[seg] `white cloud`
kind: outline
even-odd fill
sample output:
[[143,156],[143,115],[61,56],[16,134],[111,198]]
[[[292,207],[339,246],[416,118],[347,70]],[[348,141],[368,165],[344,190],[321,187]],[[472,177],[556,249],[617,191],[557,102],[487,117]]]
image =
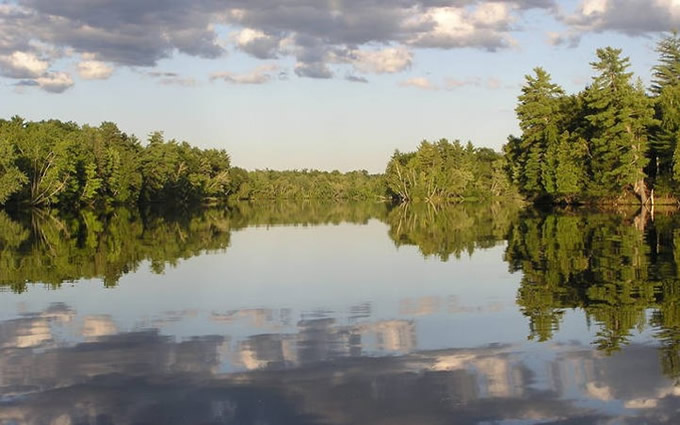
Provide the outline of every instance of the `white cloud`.
[[512,20],[510,12],[511,8],[510,4],[498,2],[492,2],[488,3],[484,3],[478,6],[478,8],[474,11],[473,16],[475,23],[487,26],[493,26],[498,24],[505,25]]
[[256,57],[262,59],[276,58],[282,48],[283,39],[265,34],[263,31],[251,28],[245,28],[240,31],[232,35],[231,38],[239,49]]
[[5,76],[12,78],[35,78],[40,76],[47,71],[49,67],[49,63],[37,57],[34,53],[18,51],[16,51],[8,55],[0,56],[0,73]]
[[586,16],[590,16],[596,14],[600,14],[606,12],[608,0],[585,0],[581,6],[581,13]]
[[100,61],[92,60],[85,60],[78,63],[77,68],[79,76],[84,79],[89,80],[101,80],[108,79],[112,75],[113,71],[113,67],[110,65]]
[[61,93],[74,85],[73,81],[71,77],[68,73],[62,72],[51,72],[43,75],[35,79],[39,86],[41,88],[46,91],[54,93]]
[[402,71],[411,66],[413,58],[413,54],[407,49],[403,47],[389,48],[381,50],[374,50],[370,51],[364,50],[357,50],[352,53],[352,64],[358,71],[368,73],[394,73]]
[[511,13],[512,8],[506,4],[493,2],[494,3],[483,3],[471,12],[463,7],[439,7],[430,9],[410,22],[410,26],[431,27],[428,31],[418,32],[408,40],[408,43],[415,46],[444,48],[479,47],[491,50],[512,46],[515,42],[507,32],[514,19]]
[[655,33],[659,33],[671,30],[680,26],[680,0],[654,0],[642,1],[620,0],[582,0],[575,13],[559,18],[570,28],[565,35],[551,35],[553,42],[569,42],[572,46],[577,44],[581,35],[586,33],[595,32],[612,31],[627,34],[632,36]]

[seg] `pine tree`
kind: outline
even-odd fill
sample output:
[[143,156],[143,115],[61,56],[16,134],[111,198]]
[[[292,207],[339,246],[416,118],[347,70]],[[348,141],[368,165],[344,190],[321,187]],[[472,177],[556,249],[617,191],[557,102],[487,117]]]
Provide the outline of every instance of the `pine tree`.
[[556,190],[555,177],[555,158],[550,156],[555,154],[558,141],[558,133],[557,126],[559,106],[558,99],[564,95],[562,88],[551,82],[551,76],[543,69],[539,67],[534,69],[535,75],[526,75],[526,85],[522,88],[522,93],[518,98],[519,102],[516,111],[522,133],[520,149],[528,153],[523,158],[520,167],[523,178],[520,185],[521,190],[525,193],[531,195],[555,194]]
[[656,48],[656,52],[659,53],[659,63],[653,68],[651,92],[656,96],[660,95],[665,87],[676,85],[680,84],[680,38],[677,32],[676,31],[659,41]]
[[590,124],[592,135],[591,144],[593,181],[590,190],[597,195],[621,195],[626,189],[632,189],[644,205],[648,198],[648,191],[644,169],[648,162],[646,131],[653,122],[653,110],[641,84],[635,86],[631,85],[632,73],[626,71],[630,65],[629,57],[621,58],[621,49],[607,48],[597,50],[598,61],[590,64],[599,74],[594,79],[591,87],[587,94],[586,102],[590,113],[586,118]]
[[650,146],[650,156],[651,162],[648,168],[650,175],[654,177],[656,182],[667,186],[673,171],[673,155],[676,148],[676,142],[677,134],[680,129],[680,38],[675,32],[659,41],[656,50],[659,54],[659,63],[653,67],[653,75],[651,91],[655,99],[655,117],[659,122],[651,129]]
[[557,192],[569,203],[573,201],[578,195],[582,193],[587,179],[585,161],[587,150],[586,141],[581,138],[573,138],[566,130],[560,137],[556,155],[557,159],[556,178]]

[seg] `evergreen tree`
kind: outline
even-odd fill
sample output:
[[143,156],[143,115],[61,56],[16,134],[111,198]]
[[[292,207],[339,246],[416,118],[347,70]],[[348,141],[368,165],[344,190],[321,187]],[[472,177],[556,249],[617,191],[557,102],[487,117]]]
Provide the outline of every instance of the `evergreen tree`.
[[635,86],[631,83],[632,73],[627,72],[630,65],[629,58],[621,58],[621,49],[607,48],[597,50],[598,61],[591,64],[598,73],[586,95],[587,108],[591,111],[587,118],[592,131],[591,146],[592,159],[591,166],[593,180],[590,189],[594,195],[619,196],[627,189],[632,189],[643,204],[647,202],[649,192],[645,179],[644,169],[648,162],[647,153],[647,129],[654,122],[652,105],[640,84]]
[[555,171],[556,167],[555,157],[559,140],[557,127],[559,106],[559,98],[564,95],[564,91],[557,85],[551,82],[550,75],[543,69],[538,67],[534,69],[535,75],[525,75],[526,83],[518,99],[519,103],[516,110],[522,135],[519,148],[527,154],[520,157],[520,188],[524,193],[534,195],[548,194],[553,195],[557,192]]
[[651,92],[658,97],[666,87],[680,84],[680,38],[677,32],[674,32],[659,41],[655,50],[659,55],[659,63],[652,68],[652,81]]
[[680,38],[677,33],[673,33],[659,41],[656,50],[659,54],[659,63],[653,67],[653,74],[651,90],[655,100],[655,117],[659,122],[651,129],[650,148],[650,156],[651,162],[648,168],[650,176],[654,177],[656,185],[661,187],[667,193],[671,188],[670,178],[673,174],[673,156],[676,145],[676,141],[680,128]]
[[557,148],[556,157],[557,164],[556,171],[556,181],[557,191],[569,204],[583,192],[587,179],[585,168],[586,156],[587,150],[586,141],[581,138],[575,138],[565,131],[560,137],[559,143]]

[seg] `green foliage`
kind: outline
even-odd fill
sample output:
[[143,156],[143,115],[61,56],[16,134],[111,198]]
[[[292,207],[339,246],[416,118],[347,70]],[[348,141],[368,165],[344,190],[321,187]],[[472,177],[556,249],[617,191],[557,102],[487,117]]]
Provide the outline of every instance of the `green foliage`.
[[505,167],[502,156],[488,148],[474,148],[470,142],[464,146],[457,140],[453,142],[443,139],[434,143],[423,141],[415,152],[409,153],[395,152],[386,167],[385,180],[388,195],[394,199],[402,201],[459,201],[468,198],[489,198],[495,196],[513,194],[512,188],[503,171]]
[[20,170],[16,163],[18,156],[15,145],[8,139],[9,135],[5,135],[4,137],[0,136],[0,205],[4,204],[8,199],[16,193],[22,190],[23,186],[28,183],[28,179],[24,173]]
[[404,203],[392,209],[385,219],[390,226],[389,235],[396,246],[409,245],[416,245],[424,256],[435,256],[446,262],[452,254],[457,259],[463,254],[471,255],[476,249],[490,248],[496,246],[504,240],[513,222],[517,217],[521,208],[520,203],[509,201],[501,203],[496,202],[486,203],[469,203],[439,206],[431,203]]
[[680,347],[680,318],[677,307],[680,302],[680,253],[680,240],[677,229],[678,217],[660,215],[643,230],[637,225],[642,218],[620,214],[598,213],[528,214],[515,221],[510,232],[505,258],[512,271],[522,270],[522,278],[517,300],[522,312],[530,319],[530,338],[542,341],[549,340],[559,328],[565,310],[577,308],[584,310],[588,322],[598,326],[594,343],[600,350],[609,353],[619,350],[629,341],[634,332],[648,326],[654,328],[662,342],[662,353],[674,375],[678,377],[677,347]]
[[559,121],[560,97],[564,95],[563,89],[551,82],[550,75],[541,68],[534,68],[535,76],[526,75],[526,84],[523,88],[516,111],[522,133],[522,137],[516,141],[519,145],[513,149],[520,154],[515,158],[518,162],[520,188],[524,193],[537,195],[548,194],[554,195],[557,191],[556,177],[555,175],[557,146],[559,142],[557,125]]
[[591,151],[595,160],[591,161],[592,179],[591,192],[601,194],[617,194],[628,188],[632,188],[645,201],[647,196],[642,187],[645,177],[644,169],[648,162],[647,153],[647,129],[653,122],[653,108],[640,83],[634,87],[631,82],[632,73],[627,72],[629,65],[629,59],[620,57],[621,49],[608,48],[597,50],[598,61],[591,64],[599,74],[594,78],[593,84],[586,96],[587,107],[591,112],[586,118],[591,126]]
[[[522,132],[521,137],[510,137],[504,149],[507,161],[506,172],[522,193],[530,199],[572,203],[603,199],[616,200],[633,193],[642,203],[646,203],[650,196],[649,161],[650,154],[649,137],[658,121],[654,117],[654,103],[646,94],[641,82],[633,83],[629,67],[629,58],[621,58],[621,50],[608,47],[596,50],[597,60],[591,64],[596,73],[591,85],[576,95],[566,95],[560,87],[551,82],[549,74],[540,68],[536,68],[533,75],[527,76],[516,110]],[[665,158],[670,157],[666,149]]]
[[345,173],[314,170],[291,170],[287,171],[259,170],[249,172],[236,168],[231,171],[230,178],[232,183],[229,187],[235,198],[241,200],[377,200],[383,197],[385,191],[381,175],[370,175],[367,171],[353,171]]
[[678,161],[674,156],[677,145],[677,139],[680,132],[680,39],[677,33],[672,33],[658,42],[657,49],[659,56],[659,63],[653,67],[653,74],[651,90],[654,101],[656,123],[650,130],[650,156],[651,161],[648,167],[648,173],[654,180],[656,189],[667,195],[678,189],[677,183],[680,179],[676,172]]
[[16,117],[9,121],[0,120],[0,205],[12,201],[38,207],[57,207],[63,210],[89,206],[133,205],[139,203],[158,203],[183,204],[225,201],[232,191],[229,156],[225,151],[213,149],[202,150],[173,140],[165,142],[160,133],[152,133],[148,146],[142,147],[136,138],[124,134],[112,123],[103,123],[98,127],[83,126],[57,121],[29,122]]

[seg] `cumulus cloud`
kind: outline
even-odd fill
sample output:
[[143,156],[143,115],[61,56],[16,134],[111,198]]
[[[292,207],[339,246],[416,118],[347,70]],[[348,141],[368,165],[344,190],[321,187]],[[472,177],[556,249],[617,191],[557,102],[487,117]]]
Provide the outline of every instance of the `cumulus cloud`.
[[263,31],[250,28],[245,28],[232,36],[232,39],[239,49],[260,59],[272,59],[277,57],[282,47],[282,39],[279,37],[266,34]]
[[[332,78],[345,66],[359,73],[393,73],[409,68],[413,59],[412,50],[421,47],[451,48],[470,47],[491,50],[509,47],[514,43],[510,33],[516,29],[525,10],[538,8],[553,13],[556,9],[555,0],[462,0],[356,0],[352,1],[268,0],[178,0],[169,1],[98,0],[15,0],[0,4],[0,67],[3,76],[16,79],[37,78],[47,72],[55,72],[55,60],[66,56],[93,55],[76,65],[81,79],[107,79],[117,66],[151,67],[179,52],[190,56],[212,58],[223,57],[230,46],[258,59],[295,58],[295,74],[300,77]],[[218,28],[226,26],[235,30],[226,40],[220,40]],[[24,55],[23,60],[13,57],[17,51]]]
[[430,9],[425,13],[416,17],[412,25],[429,29],[425,31],[414,32],[413,36],[407,40],[408,44],[420,47],[454,48],[465,47],[477,47],[493,51],[502,48],[511,46],[515,42],[509,34],[510,25],[514,20],[512,4],[505,2],[491,2],[481,4],[473,11],[460,7],[439,7]]
[[70,74],[63,72],[50,72],[39,77],[34,80],[40,88],[48,92],[55,93],[62,93],[74,85],[74,83]]
[[229,83],[255,85],[267,83],[274,78],[274,73],[280,68],[274,64],[266,64],[258,67],[250,71],[245,73],[221,72],[215,73],[210,76],[210,81],[221,80]]
[[82,78],[88,80],[104,80],[109,78],[112,74],[114,70],[112,66],[106,63],[100,61],[89,59],[91,60],[84,60],[78,63],[77,67],[78,75]]
[[575,12],[568,15],[561,16],[561,21],[567,25],[569,29],[565,34],[549,34],[551,44],[568,44],[574,47],[579,41],[580,37],[585,33],[611,31],[636,36],[667,31],[680,27],[680,2],[676,0],[653,0],[641,1],[619,0],[582,0]]
[[399,47],[400,48],[388,48],[381,50],[377,50],[365,51],[359,50],[352,52],[352,63],[357,70],[366,73],[393,73],[401,71],[411,66],[413,57],[412,53],[408,49]]
[[333,77],[335,75],[333,73],[327,64],[322,62],[314,62],[312,63],[298,63],[295,68],[295,74],[300,77],[305,77],[319,79],[328,79]]
[[39,76],[46,72],[49,66],[48,62],[40,59],[35,54],[30,52],[15,51],[10,54],[0,56],[0,74],[6,77],[19,79],[34,78]]

